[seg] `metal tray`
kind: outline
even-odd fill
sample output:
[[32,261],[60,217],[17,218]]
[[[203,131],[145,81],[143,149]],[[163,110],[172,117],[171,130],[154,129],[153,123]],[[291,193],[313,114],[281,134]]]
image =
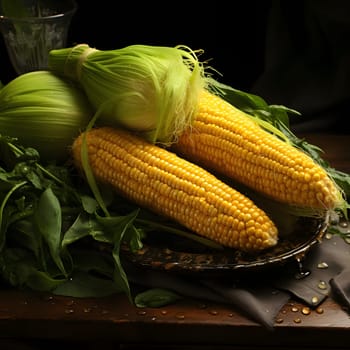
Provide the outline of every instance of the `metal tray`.
[[254,271],[282,265],[291,260],[300,261],[310,249],[321,241],[328,227],[328,218],[311,218],[299,217],[292,232],[285,236],[280,237],[278,244],[274,247],[257,254],[250,254],[240,251],[232,249],[225,249],[221,250],[211,249],[207,247],[188,239],[173,235],[160,232],[150,235],[144,242],[144,247],[136,252],[131,252],[125,246],[122,250],[122,257],[128,261],[140,267],[178,273],[214,273],[216,276],[221,273]]

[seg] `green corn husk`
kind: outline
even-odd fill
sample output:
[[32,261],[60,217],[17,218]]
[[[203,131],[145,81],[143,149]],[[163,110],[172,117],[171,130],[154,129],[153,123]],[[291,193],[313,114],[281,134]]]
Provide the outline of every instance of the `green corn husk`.
[[90,47],[86,44],[80,44],[70,48],[58,49],[50,51],[49,58],[49,69],[56,73],[61,74],[80,83],[96,111],[96,123],[110,126],[117,125],[142,133],[144,137],[150,141],[169,144],[191,124],[196,111],[199,92],[205,87],[204,67],[198,60],[195,52],[184,46],[168,47],[141,45],[132,45],[124,48],[113,50],[98,50]]
[[35,71],[18,76],[3,87],[0,91],[0,134],[17,138],[23,146],[37,148],[43,161],[51,161],[60,162],[65,160],[69,155],[69,149],[74,139],[86,126],[93,116],[93,109],[82,89],[70,80],[62,78],[49,71]]

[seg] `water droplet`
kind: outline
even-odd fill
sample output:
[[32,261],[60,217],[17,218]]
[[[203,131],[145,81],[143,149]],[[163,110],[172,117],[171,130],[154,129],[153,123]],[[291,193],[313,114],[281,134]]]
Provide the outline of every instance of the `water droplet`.
[[282,318],[278,318],[274,321],[278,324],[284,323],[283,322],[284,320]]
[[148,313],[144,310],[141,310],[137,312],[138,315],[143,316],[147,314]]
[[324,309],[322,307],[318,307],[318,309],[317,307],[315,311],[317,312],[315,313],[322,314],[324,313]]
[[151,319],[152,321],[156,321],[157,319],[157,317],[156,316],[152,316]]
[[309,307],[303,307],[301,311],[303,313],[301,314],[308,315],[312,312],[311,311]]
[[316,304],[319,302],[319,298],[316,296],[314,296],[313,298],[312,296],[311,303],[315,305]]
[[329,233],[326,233],[324,237],[329,240],[330,239],[333,237],[333,234]]
[[300,318],[296,318],[292,321],[294,321],[294,323],[301,323],[301,319]]
[[185,319],[185,315],[182,313],[178,313],[178,315],[177,313],[175,317],[178,319],[181,320]]
[[164,315],[166,315],[168,313],[167,310],[161,310],[161,314]]
[[233,317],[233,313],[229,313],[228,316],[229,317]]
[[294,305],[291,309],[292,312],[298,312],[299,310],[299,308],[295,306]]
[[338,225],[342,228],[346,228],[350,225],[349,224],[346,220],[341,220],[343,221],[340,221]]
[[293,276],[298,280],[302,279],[306,277],[310,274],[310,271],[304,270],[304,268],[302,264],[302,256],[297,256],[296,258],[298,265],[298,269],[299,271]]
[[74,313],[74,310],[72,309],[65,309],[64,313],[65,311],[65,314],[70,314]]
[[53,296],[49,295],[46,296],[45,297],[44,295],[43,300],[46,301],[50,302],[54,300]]
[[89,307],[85,308],[83,310],[84,313],[88,313],[92,311],[93,310]]
[[218,315],[218,311],[215,310],[211,310],[210,309],[209,314],[214,315]]
[[328,268],[328,264],[325,262],[320,262],[317,266],[317,268],[322,269],[327,269]]
[[303,271],[305,272],[300,271],[298,272],[293,276],[298,280],[299,280],[303,279],[309,275],[310,273],[310,271]]
[[319,281],[318,285],[317,285],[319,289],[324,290],[328,289],[327,288],[327,284],[326,282],[321,280],[322,281]]

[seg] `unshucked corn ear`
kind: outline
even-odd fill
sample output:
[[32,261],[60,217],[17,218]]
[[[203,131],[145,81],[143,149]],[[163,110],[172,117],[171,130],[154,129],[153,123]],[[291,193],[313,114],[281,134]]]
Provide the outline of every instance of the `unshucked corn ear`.
[[5,85],[0,91],[0,134],[15,137],[23,146],[37,148],[43,161],[63,161],[69,157],[69,149],[73,140],[86,126],[93,114],[93,110],[84,92],[74,83],[47,71],[36,71],[20,75]]
[[49,64],[50,70],[76,81],[82,86],[99,116],[95,123],[102,125],[121,125],[130,129],[144,132],[144,137],[151,141],[159,141],[167,143],[183,131],[191,122],[197,106],[198,95],[205,83],[203,76],[203,65],[198,61],[195,52],[184,46],[168,47],[144,45],[133,45],[113,50],[100,50],[90,47],[86,44],[80,44],[70,48],[57,49],[49,52]]
[[263,129],[258,123],[249,116],[217,96],[207,91],[203,91],[199,101],[199,107],[192,127],[179,137],[178,141],[173,145],[174,150],[186,158],[227,176],[243,184],[280,202],[302,208],[310,208],[314,213],[341,208],[344,204],[344,199],[340,190],[322,167],[317,164],[307,154]]
[[94,128],[86,132],[86,148],[82,147],[84,138],[82,133],[74,142],[72,148],[73,158],[78,168],[82,169],[82,152],[87,151],[90,166],[95,177],[98,181],[112,185],[117,192],[139,205],[143,206],[175,221],[196,233],[228,247],[250,252],[259,251],[277,245],[278,235],[277,228],[267,215],[249,199],[202,168],[181,158],[165,149],[152,144],[126,131],[113,128]]

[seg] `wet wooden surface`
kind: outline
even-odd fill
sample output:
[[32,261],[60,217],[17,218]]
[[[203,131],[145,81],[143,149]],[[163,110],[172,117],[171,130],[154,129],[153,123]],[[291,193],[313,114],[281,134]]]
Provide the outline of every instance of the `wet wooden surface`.
[[[318,309],[306,310],[305,305],[291,299],[280,311],[276,318],[275,326],[272,331],[243,316],[234,307],[197,300],[185,299],[173,305],[154,309],[138,309],[132,306],[123,295],[98,299],[79,299],[1,288],[0,293],[0,349],[61,349],[65,346],[73,346],[77,349],[190,349],[244,349],[248,350],[259,349],[350,349],[350,313],[330,298],[326,299]],[[349,153],[350,135],[306,135],[306,140],[321,147],[325,151],[324,158],[328,160],[333,167],[350,173],[350,157]]]
[[221,346],[234,345],[243,348],[280,346],[279,348],[326,348],[335,349],[350,345],[350,318],[348,313],[329,298],[317,309],[308,311],[302,303],[291,300],[282,308],[277,316],[274,330],[268,330],[238,313],[234,308],[219,304],[187,299],[176,304],[160,308],[138,309],[130,306],[126,298],[122,296],[97,299],[77,299],[37,293],[26,293],[10,290],[2,290],[0,294],[0,338],[26,342],[39,341],[46,344],[62,344],[74,342],[93,344],[105,344],[107,350],[112,345],[124,344],[129,345],[186,345]]

